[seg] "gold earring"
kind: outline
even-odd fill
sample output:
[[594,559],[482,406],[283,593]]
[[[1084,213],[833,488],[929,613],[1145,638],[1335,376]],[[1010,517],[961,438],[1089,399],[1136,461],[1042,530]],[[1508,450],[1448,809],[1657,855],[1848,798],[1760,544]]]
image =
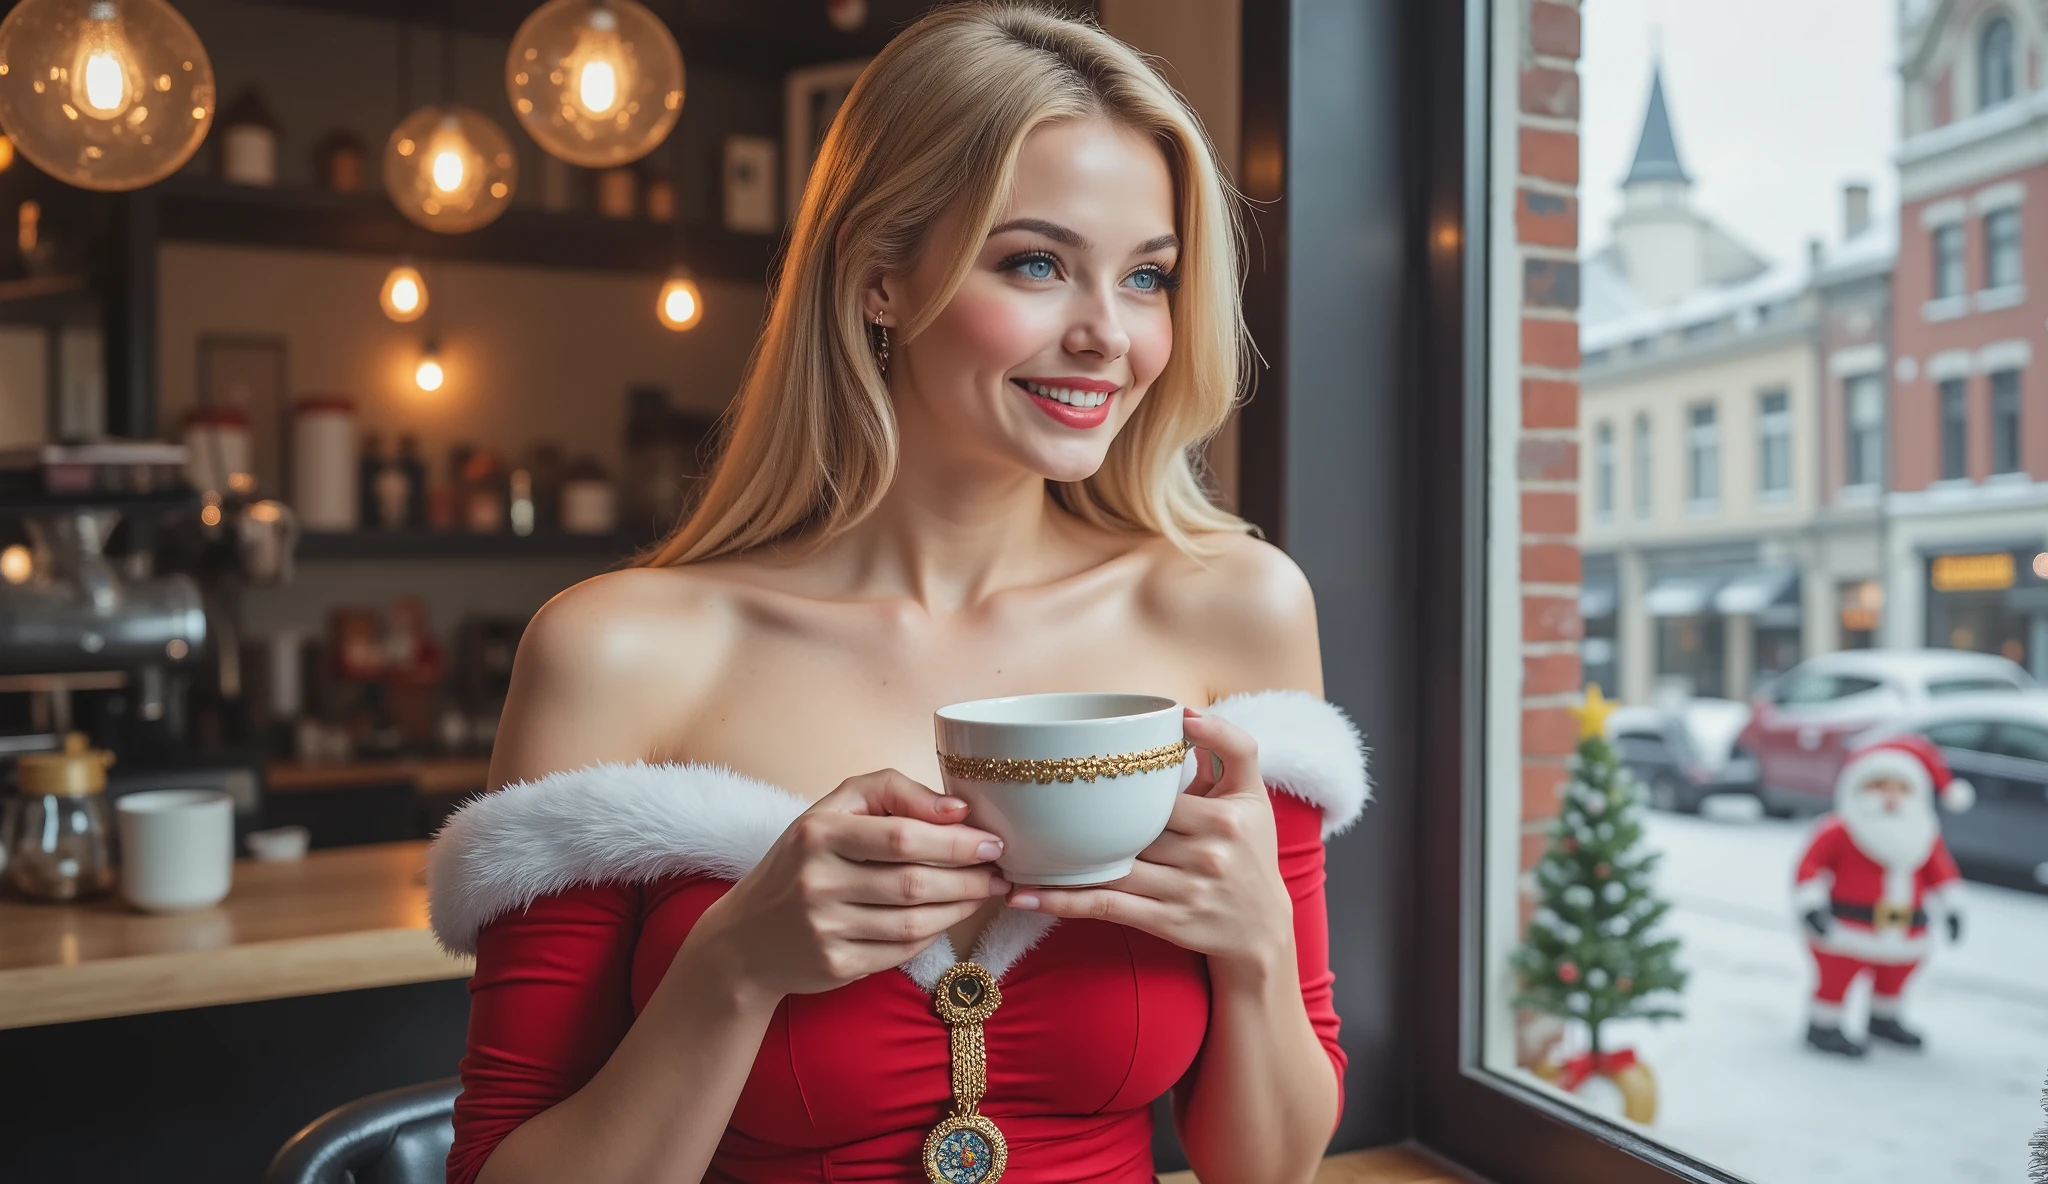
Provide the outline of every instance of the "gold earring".
[[890,349],[888,328],[882,323],[882,312],[876,311],[872,327],[871,343],[879,371],[886,378],[889,360]]

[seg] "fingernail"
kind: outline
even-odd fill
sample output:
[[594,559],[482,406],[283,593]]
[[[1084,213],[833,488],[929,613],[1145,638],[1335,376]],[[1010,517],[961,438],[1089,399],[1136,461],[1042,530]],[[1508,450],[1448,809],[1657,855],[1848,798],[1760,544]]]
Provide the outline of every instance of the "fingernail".
[[940,804],[940,808],[949,811],[955,811],[965,809],[967,805],[964,801],[954,798],[943,798]]
[[1190,706],[1184,706],[1184,711],[1186,715],[1198,718],[1203,717],[1203,711]]
[[989,890],[989,895],[993,896],[1005,894],[1011,887],[1009,882],[999,876],[991,878]]
[[1033,894],[1026,893],[1011,896],[1008,903],[1010,907],[1022,910],[1036,910],[1040,903],[1039,897]]
[[1002,847],[1000,842],[994,841],[984,841],[977,848],[977,857],[984,861],[996,859],[1001,853]]

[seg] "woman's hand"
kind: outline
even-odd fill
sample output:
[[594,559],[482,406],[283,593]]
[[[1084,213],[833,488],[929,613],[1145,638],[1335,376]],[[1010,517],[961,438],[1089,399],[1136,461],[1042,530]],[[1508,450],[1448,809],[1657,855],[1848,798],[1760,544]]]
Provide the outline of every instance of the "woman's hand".
[[1272,967],[1286,954],[1291,965],[1292,902],[1278,869],[1276,829],[1272,807],[1258,769],[1256,741],[1230,722],[1185,709],[1185,735],[1197,748],[1199,767],[1195,780],[1176,800],[1165,832],[1141,853],[1130,875],[1106,885],[1086,888],[1016,887],[1009,896],[1010,907],[1122,923],[1223,962]]
[[741,994],[763,1001],[826,991],[903,963],[1010,887],[993,865],[1002,842],[992,833],[964,825],[965,802],[933,791],[892,769],[850,778],[792,822],[760,862],[704,913],[683,949],[713,955],[732,975]]

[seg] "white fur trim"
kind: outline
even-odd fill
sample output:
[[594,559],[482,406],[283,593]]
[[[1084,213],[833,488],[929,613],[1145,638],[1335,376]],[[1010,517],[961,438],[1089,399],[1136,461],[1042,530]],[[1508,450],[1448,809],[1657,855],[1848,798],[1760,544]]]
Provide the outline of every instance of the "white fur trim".
[[792,793],[718,765],[604,763],[512,785],[469,801],[452,815],[430,847],[427,874],[430,920],[440,943],[452,953],[474,954],[477,930],[500,915],[523,909],[537,899],[578,885],[645,882],[676,874],[703,874],[734,881],[754,867],[808,804]]
[[1824,870],[1796,884],[1793,893],[1794,912],[1801,917],[1815,909],[1826,910],[1830,904],[1833,875]]
[[1250,733],[1258,743],[1260,774],[1267,785],[1317,805],[1323,813],[1322,835],[1326,838],[1344,831],[1356,822],[1370,797],[1368,754],[1360,732],[1343,710],[1319,697],[1299,690],[1271,690],[1230,695],[1206,709],[1205,714],[1218,716]]
[[1839,1027],[1843,1017],[1843,1007],[1839,1004],[1832,1004],[1813,998],[1809,1002],[1808,1013],[1811,1021],[1826,1027]]
[[1972,808],[1977,800],[1977,793],[1973,783],[1961,777],[1953,777],[1941,793],[1941,805],[1952,813],[1966,812]]
[[[473,955],[479,929],[501,915],[524,909],[537,899],[580,885],[647,882],[682,873],[735,881],[752,868],[810,803],[786,790],[713,764],[605,763],[549,775],[474,798],[455,812],[433,842],[427,861],[431,927],[446,950]],[[1360,733],[1340,709],[1304,691],[1267,691],[1230,696],[1207,710],[1249,731],[1259,743],[1261,775],[1268,785],[1319,806],[1326,838],[1354,824],[1370,794]],[[999,979],[1055,926],[1056,917],[1005,909],[988,925],[971,956]],[[901,968],[928,991],[957,955],[945,936]]]
[[1919,962],[1932,951],[1933,943],[1928,928],[1910,935],[1905,931],[1894,927],[1881,930],[1835,919],[1824,938],[1807,938],[1816,946],[1828,952],[1843,955],[1876,964],[1892,965]]

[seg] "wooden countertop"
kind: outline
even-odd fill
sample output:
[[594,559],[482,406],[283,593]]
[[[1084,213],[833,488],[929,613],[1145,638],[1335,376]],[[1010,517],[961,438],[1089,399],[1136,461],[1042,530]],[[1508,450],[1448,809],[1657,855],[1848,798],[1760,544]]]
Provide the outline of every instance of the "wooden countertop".
[[[1413,1146],[1400,1145],[1331,1155],[1324,1160],[1315,1178],[1315,1184],[1465,1184],[1473,1178],[1455,1170]],[[1161,1174],[1159,1184],[1200,1184],[1192,1172]]]
[[231,893],[218,907],[161,917],[137,913],[113,898],[83,905],[45,905],[0,898],[0,1028],[14,1028],[427,981],[467,978],[472,962],[442,953],[427,929],[426,891],[420,877],[426,844],[413,842],[315,851],[302,861],[281,863],[237,861]]

